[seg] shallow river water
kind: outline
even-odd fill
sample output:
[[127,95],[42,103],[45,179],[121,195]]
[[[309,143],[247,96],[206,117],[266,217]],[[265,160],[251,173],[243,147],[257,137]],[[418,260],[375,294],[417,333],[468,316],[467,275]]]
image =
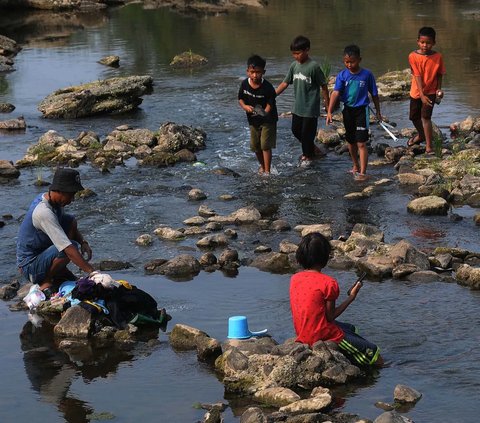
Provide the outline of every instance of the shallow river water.
[[[192,280],[177,283],[160,276],[144,276],[143,263],[157,257],[172,258],[184,252],[200,258],[195,237],[179,243],[155,241],[152,247],[140,248],[133,243],[140,234],[149,233],[162,224],[175,228],[198,211],[199,204],[186,201],[191,187],[204,189],[209,198],[204,202],[222,216],[251,203],[269,218],[284,218],[291,224],[332,223],[334,236],[347,235],[357,221],[381,227],[388,243],[404,238],[429,252],[436,246],[457,246],[478,252],[478,230],[471,220],[477,210],[466,207],[451,210],[465,218],[455,224],[447,217],[420,217],[407,214],[406,204],[412,197],[411,191],[394,183],[366,201],[348,202],[342,196],[367,186],[352,180],[348,157],[331,154],[306,171],[296,168],[300,147],[290,134],[290,119],[279,120],[278,145],[272,161],[277,174],[267,178],[256,174],[258,166],[249,148],[249,134],[245,116],[236,101],[238,87],[245,74],[245,61],[252,52],[267,57],[267,78],[277,87],[293,59],[288,49],[292,38],[301,33],[312,39],[311,57],[321,62],[327,55],[336,74],[343,67],[341,54],[345,45],[356,42],[362,49],[363,65],[377,76],[391,70],[406,69],[419,26],[430,25],[437,29],[437,49],[444,54],[448,74],[444,78],[445,100],[434,110],[434,121],[447,133],[449,124],[480,113],[480,21],[468,19],[465,12],[480,10],[479,1],[290,1],[280,0],[261,8],[251,8],[215,16],[194,16],[171,12],[168,8],[144,9],[139,3],[101,13],[81,15],[0,13],[0,33],[17,40],[25,48],[15,59],[16,72],[0,76],[0,102],[11,102],[17,107],[11,116],[23,115],[29,126],[24,134],[0,134],[0,158],[16,161],[50,128],[71,139],[84,130],[93,130],[102,138],[121,123],[155,131],[166,120],[201,127],[207,132],[207,149],[196,154],[206,167],[193,167],[182,164],[166,169],[137,168],[134,159],[104,175],[87,165],[79,167],[84,185],[94,190],[99,196],[69,205],[94,253],[94,261],[113,259],[129,261],[134,267],[124,272],[112,272],[113,277],[126,279],[152,294],[173,315],[174,321],[198,328],[221,341],[226,340],[228,316],[246,314],[251,330],[267,329],[279,343],[294,335],[288,300],[289,275],[273,275],[243,266],[236,277],[202,273]],[[159,332],[160,345],[149,349],[141,342],[133,352],[114,355],[109,351],[86,358],[66,357],[54,349],[47,324],[33,332],[25,312],[10,313],[7,301],[0,303],[0,421],[85,422],[90,412],[111,412],[118,422],[146,421],[191,422],[202,418],[203,411],[190,407],[197,402],[216,402],[224,397],[223,388],[211,368],[196,361],[196,353],[177,353],[168,344],[168,333]],[[372,404],[393,401],[393,388],[401,382],[424,393],[422,400],[405,414],[416,422],[476,422],[480,390],[479,343],[480,294],[454,284],[388,281],[367,283],[341,319],[355,322],[365,336],[380,345],[390,366],[372,374],[366,383],[337,390],[337,409],[356,413],[373,420],[382,412]],[[36,108],[40,101],[54,90],[110,77],[149,74],[155,79],[154,94],[145,97],[140,111],[132,115],[73,120],[43,120]],[[23,170],[17,184],[0,187],[0,215],[13,215],[0,230],[0,281],[6,283],[16,278],[15,245],[20,219],[39,190],[31,184],[37,179],[37,169]],[[240,256],[253,258],[255,245],[269,245],[276,250],[281,239],[301,240],[297,232],[272,233],[239,226],[239,237],[229,246],[240,251]],[[209,66],[192,72],[173,72],[168,66],[174,55],[190,49],[209,58]],[[409,127],[406,102],[382,104],[382,112],[401,127]],[[227,397],[226,422],[235,422],[251,401]],[[354,273],[326,270],[339,280],[343,297],[355,277]],[[119,54],[122,66],[115,71],[95,63],[108,54]],[[278,98],[279,113],[292,108],[293,89],[289,89]],[[369,168],[373,180],[396,175],[392,167]],[[225,166],[241,174],[240,178],[212,173],[216,166]],[[24,352],[44,345],[47,352],[35,356]],[[219,199],[221,194],[233,194],[237,198],[229,203]],[[42,168],[42,179],[51,181],[52,170]],[[375,127],[375,143],[386,141]]]

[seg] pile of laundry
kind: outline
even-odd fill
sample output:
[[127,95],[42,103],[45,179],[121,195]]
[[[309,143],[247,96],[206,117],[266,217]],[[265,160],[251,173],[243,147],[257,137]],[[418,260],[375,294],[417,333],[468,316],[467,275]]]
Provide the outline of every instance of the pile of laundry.
[[[158,310],[158,304],[151,295],[123,280],[116,281],[108,274],[93,271],[88,277],[73,281],[67,281],[61,284],[56,294],[50,297],[50,304],[57,307],[62,306],[63,312],[77,304],[91,313],[93,317],[100,316],[102,313],[111,321],[112,325],[122,330],[126,328],[127,322],[136,325],[153,325],[164,326],[171,318],[164,308]],[[39,302],[37,298],[39,291],[38,285],[34,285],[25,299],[31,310],[35,309]]]

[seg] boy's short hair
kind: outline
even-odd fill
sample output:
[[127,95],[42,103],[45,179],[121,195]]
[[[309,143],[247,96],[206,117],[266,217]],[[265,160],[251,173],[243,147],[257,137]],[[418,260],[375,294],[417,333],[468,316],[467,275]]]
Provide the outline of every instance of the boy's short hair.
[[265,69],[266,64],[266,60],[263,58],[257,55],[253,55],[253,54],[248,58],[247,63],[247,69],[251,67],[254,68],[258,68]]
[[348,45],[344,50],[343,56],[353,57],[357,57],[360,58],[360,48],[356,45]]
[[433,42],[434,40],[435,42],[436,32],[432,27],[421,27],[418,33],[418,39],[422,36],[424,36],[432,38]]
[[299,34],[292,42],[290,46],[290,50],[293,51],[304,51],[310,48],[310,41],[307,37],[300,35]]
[[296,261],[306,269],[311,269],[316,267],[320,267],[322,268],[326,266],[330,256],[331,248],[330,242],[320,233],[316,232],[309,233],[302,239],[296,252]]

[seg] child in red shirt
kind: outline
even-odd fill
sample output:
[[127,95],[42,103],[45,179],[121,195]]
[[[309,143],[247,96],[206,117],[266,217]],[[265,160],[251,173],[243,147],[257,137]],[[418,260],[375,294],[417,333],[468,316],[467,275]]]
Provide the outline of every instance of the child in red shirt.
[[331,249],[329,241],[319,233],[310,233],[303,238],[296,253],[296,260],[306,269],[292,276],[290,286],[290,299],[293,321],[297,337],[296,341],[312,345],[319,340],[336,342],[342,352],[353,363],[359,365],[383,365],[384,361],[380,354],[380,349],[374,344],[359,336],[354,325],[335,321],[355,298],[361,287],[361,283],[356,284],[347,300],[336,307],[335,302],[340,292],[337,281],[321,272],[328,262]]
[[430,27],[424,27],[419,30],[417,42],[419,49],[412,52],[409,56],[409,61],[413,77],[410,92],[410,113],[409,117],[418,132],[417,136],[411,138],[408,142],[408,146],[419,144],[423,141],[426,141],[426,155],[435,155],[433,147],[433,131],[431,118],[436,99],[440,100],[443,96],[442,85],[442,78],[446,71],[441,53],[431,50],[435,44],[436,31]]

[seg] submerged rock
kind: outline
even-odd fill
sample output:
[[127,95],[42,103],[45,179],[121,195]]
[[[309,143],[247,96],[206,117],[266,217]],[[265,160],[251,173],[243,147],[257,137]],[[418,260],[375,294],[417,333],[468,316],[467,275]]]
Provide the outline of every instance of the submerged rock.
[[15,179],[19,177],[20,175],[20,171],[16,168],[14,167],[12,163],[6,160],[0,159],[0,177],[7,178],[11,178]]
[[44,118],[73,118],[106,114],[119,114],[128,112],[137,109],[142,101],[141,96],[151,92],[153,84],[153,78],[150,76],[134,76],[130,77],[125,77],[113,78],[58,90],[46,97],[38,106],[38,110],[42,112]]
[[422,396],[418,391],[412,388],[405,385],[397,385],[394,390],[394,401],[401,403],[415,403],[419,401]]
[[98,63],[110,67],[117,68],[121,65],[119,63],[120,59],[119,56],[112,55],[114,56],[108,56],[101,59]]
[[9,103],[0,103],[0,113],[10,113],[14,111],[15,110],[15,106]]
[[0,121],[0,129],[7,130],[17,130],[21,129],[22,130],[26,128],[26,124],[24,119],[25,118],[21,117],[19,118],[9,119],[4,121]]
[[415,214],[422,215],[447,215],[448,211],[448,203],[442,198],[434,196],[428,196],[415,199],[411,201],[407,204],[407,208],[408,212]]
[[173,69],[188,69],[193,68],[202,67],[208,64],[208,60],[204,57],[200,55],[194,53],[190,51],[191,52],[184,52],[174,57],[170,65]]

